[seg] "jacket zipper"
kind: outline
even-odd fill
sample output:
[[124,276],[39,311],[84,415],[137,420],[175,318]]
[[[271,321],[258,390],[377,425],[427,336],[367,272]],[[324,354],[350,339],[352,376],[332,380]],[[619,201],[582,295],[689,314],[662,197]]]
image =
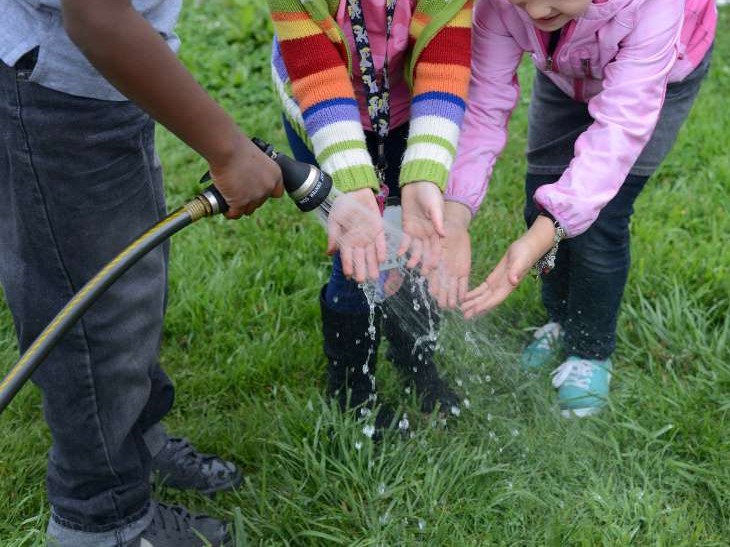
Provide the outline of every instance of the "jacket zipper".
[[572,35],[576,25],[576,21],[574,18],[564,27],[560,35],[560,37],[555,47],[554,51],[550,52],[548,47],[543,37],[543,33],[535,27],[535,31],[539,42],[542,47],[545,57],[544,71],[559,73],[559,68],[557,62],[558,55],[561,49],[570,38]]

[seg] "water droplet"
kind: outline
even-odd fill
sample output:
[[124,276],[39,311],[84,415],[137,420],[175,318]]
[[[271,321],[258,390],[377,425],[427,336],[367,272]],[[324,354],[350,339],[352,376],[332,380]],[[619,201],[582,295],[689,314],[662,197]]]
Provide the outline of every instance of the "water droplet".
[[489,414],[488,412],[487,417],[487,421],[490,422],[492,421],[493,417],[490,412]]
[[465,398],[463,401],[463,404],[466,409],[469,409],[470,407],[470,400]]
[[461,412],[461,410],[458,405],[453,405],[450,410],[451,414],[455,416],[459,416]]
[[339,302],[339,298],[338,296],[334,296],[332,300],[333,300],[333,304],[334,302],[335,304]]
[[361,441],[356,441],[354,446],[357,451],[360,451],[363,445]]
[[362,431],[365,436],[369,438],[372,438],[375,432],[375,427],[372,425],[368,424],[363,427]]
[[307,401],[306,409],[311,412],[315,411],[314,410],[313,404],[311,400],[311,399]]
[[367,363],[363,365],[362,369],[362,373],[367,375],[368,374],[370,369],[369,368],[368,364]]
[[457,386],[462,387],[463,385],[463,381],[461,379],[457,379],[456,382]]
[[493,431],[489,431],[488,435],[491,440],[496,440],[497,438],[497,436],[495,432]]
[[380,524],[383,525],[387,524],[389,522],[390,518],[390,516],[388,512],[384,513],[386,514],[380,516],[379,519]]
[[411,388],[410,386],[406,386],[404,390],[404,391],[406,395],[410,395],[411,393]]
[[385,494],[386,489],[385,484],[381,482],[378,487],[378,492],[381,496]]
[[514,429],[511,431],[511,435],[514,437],[517,437],[519,435],[519,431],[518,429]]
[[402,419],[399,421],[398,426],[401,431],[406,431],[408,430],[410,426],[408,418],[406,413],[404,413]]
[[419,518],[418,521],[418,527],[419,531],[423,532],[426,528],[426,523],[423,519]]
[[361,418],[365,418],[370,417],[371,413],[372,413],[370,408],[365,407],[361,407],[359,413],[360,411],[360,416]]
[[507,488],[510,490],[514,489],[513,488],[513,484],[510,480],[508,483],[507,481]]
[[356,339],[355,342],[356,345],[358,345],[362,342],[361,341],[360,339]]
[[486,375],[485,378],[484,378],[487,383],[491,382],[491,377],[490,375]]

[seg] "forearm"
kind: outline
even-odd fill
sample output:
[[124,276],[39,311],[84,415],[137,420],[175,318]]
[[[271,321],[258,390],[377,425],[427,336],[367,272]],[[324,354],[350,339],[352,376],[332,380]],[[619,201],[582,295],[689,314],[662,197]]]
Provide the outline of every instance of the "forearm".
[[125,95],[214,165],[225,163],[233,152],[236,141],[241,140],[242,134],[228,114],[212,100],[186,69],[155,30],[133,7],[129,0],[62,0],[65,27],[70,37],[102,75]]
[[469,227],[472,217],[471,209],[467,206],[465,204],[453,201],[446,201],[444,205],[444,216],[446,224],[467,231]]

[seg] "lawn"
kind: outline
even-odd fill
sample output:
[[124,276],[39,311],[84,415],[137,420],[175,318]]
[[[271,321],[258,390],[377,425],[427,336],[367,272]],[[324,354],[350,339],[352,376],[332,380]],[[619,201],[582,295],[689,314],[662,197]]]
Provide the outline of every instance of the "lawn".
[[[177,405],[167,421],[170,428],[205,449],[233,458],[247,471],[247,480],[239,490],[212,499],[169,491],[156,492],[159,497],[232,520],[238,545],[583,545],[727,546],[730,542],[730,243],[730,137],[730,8],[722,8],[712,72],[673,152],[638,200],[632,231],[633,266],[621,316],[611,408],[598,418],[566,422],[557,412],[548,377],[529,378],[520,374],[516,359],[532,328],[544,322],[537,283],[528,281],[497,311],[472,323],[447,314],[439,359],[449,378],[471,404],[446,430],[419,416],[415,401],[405,396],[391,367],[382,358],[378,378],[386,399],[401,403],[411,422],[411,436],[372,445],[355,422],[332,411],[323,397],[324,373],[317,294],[329,271],[324,232],[315,219],[299,213],[287,198],[268,203],[252,217],[236,222],[205,220],[173,238],[169,306],[161,359],[177,385]],[[207,88],[234,114],[248,133],[286,145],[269,80],[268,60],[271,32],[262,0],[208,0],[188,3],[179,30],[184,42],[181,58]],[[44,490],[45,459],[49,444],[37,389],[27,386],[0,419],[0,546],[42,545],[48,513]],[[523,98],[512,120],[512,139],[496,170],[491,192],[474,224],[474,282],[481,280],[521,228],[526,108],[531,70],[522,71]],[[158,133],[170,208],[196,194],[205,163],[163,130]],[[0,308],[0,369],[5,370],[18,358],[10,314],[3,304]]]

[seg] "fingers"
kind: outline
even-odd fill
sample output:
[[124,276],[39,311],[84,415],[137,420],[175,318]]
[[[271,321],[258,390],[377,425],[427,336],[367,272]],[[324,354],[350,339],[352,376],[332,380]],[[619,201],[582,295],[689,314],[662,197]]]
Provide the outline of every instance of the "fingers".
[[284,186],[282,182],[277,182],[277,183],[273,190],[271,195],[275,198],[279,198],[283,196],[284,192]]
[[443,210],[442,206],[436,205],[430,209],[429,214],[434,230],[439,237],[446,237],[444,226]]
[[488,309],[493,295],[489,284],[485,281],[474,290],[467,292],[464,300],[461,305],[461,309],[465,319],[470,319],[485,313]]
[[462,277],[457,280],[457,302],[462,302],[466,297],[468,290],[468,277]]
[[423,246],[422,240],[416,238],[411,241],[410,250],[411,254],[409,259],[406,265],[407,268],[412,269],[416,267],[421,261]]
[[[367,267],[365,259],[365,250],[361,247],[354,247],[352,251],[352,258],[354,273],[354,280],[359,283],[365,283],[367,276]],[[346,271],[344,275],[348,275]]]
[[352,277],[354,272],[353,267],[353,249],[348,245],[341,245],[340,248],[340,258],[342,263],[343,273],[347,278]]
[[332,255],[336,251],[341,232],[339,224],[331,218],[328,221],[328,233],[327,254]]
[[369,279],[374,280],[378,279],[379,275],[379,263],[377,259],[376,246],[373,244],[369,244],[365,249],[365,256],[367,276]]

